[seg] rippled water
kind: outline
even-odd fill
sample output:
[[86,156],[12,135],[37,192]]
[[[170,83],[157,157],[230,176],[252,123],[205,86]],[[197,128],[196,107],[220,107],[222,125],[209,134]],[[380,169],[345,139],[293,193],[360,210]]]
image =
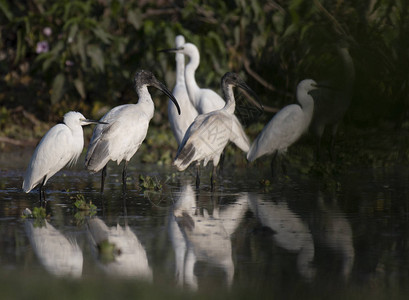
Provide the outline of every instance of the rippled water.
[[[208,171],[202,171],[201,188],[196,191],[191,173],[181,174],[167,166],[139,164],[137,158],[130,163],[127,194],[121,194],[121,168],[110,164],[104,195],[99,194],[100,174],[89,175],[79,164],[72,169],[65,169],[50,180],[47,189],[47,212],[49,217],[44,225],[20,217],[25,208],[32,210],[40,205],[37,190],[26,195],[21,189],[23,171],[30,156],[25,153],[2,154],[0,189],[0,271],[46,279],[50,277],[75,278],[80,281],[92,278],[144,281],[154,289],[169,286],[173,289],[199,293],[215,290],[224,292],[243,291],[245,295],[312,297],[319,296],[367,296],[404,295],[409,285],[409,205],[408,170],[404,167],[384,169],[352,169],[330,180],[290,173],[289,178],[265,187],[258,182],[269,175],[268,164],[241,168],[226,167],[221,181],[214,192],[210,191]],[[164,186],[160,191],[140,191],[136,182],[139,174],[149,175]],[[79,193],[98,207],[95,214],[77,211],[73,204]]]

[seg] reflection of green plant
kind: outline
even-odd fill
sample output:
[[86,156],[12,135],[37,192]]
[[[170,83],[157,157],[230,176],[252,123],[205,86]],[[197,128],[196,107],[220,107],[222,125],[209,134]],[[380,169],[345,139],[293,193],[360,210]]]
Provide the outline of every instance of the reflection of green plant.
[[104,240],[98,244],[97,245],[98,252],[98,256],[101,262],[101,263],[106,264],[110,263],[114,261],[116,256],[121,254],[121,253],[120,249],[116,248],[115,244],[108,241],[108,240]]
[[83,211],[96,211],[97,207],[94,204],[93,205],[91,200],[88,202],[86,201],[84,196],[82,194],[78,194],[73,199],[75,200],[74,205],[78,210]]
[[47,210],[43,207],[34,207],[32,213],[30,209],[26,208],[23,212],[21,216],[22,219],[24,220],[29,219],[33,219],[34,221],[34,227],[41,227],[45,225],[45,220],[50,216],[47,216],[46,211]]
[[147,175],[145,176],[141,174],[139,177],[139,185],[142,190],[154,190],[158,191],[162,189],[162,184],[158,178]]

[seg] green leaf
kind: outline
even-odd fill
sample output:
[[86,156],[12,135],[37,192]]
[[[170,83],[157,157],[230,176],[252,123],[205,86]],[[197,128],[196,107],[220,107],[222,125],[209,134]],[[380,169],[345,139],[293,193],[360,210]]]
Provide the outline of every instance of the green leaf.
[[9,21],[11,21],[13,19],[13,15],[9,8],[9,6],[7,0],[0,0],[0,9]]
[[96,36],[103,42],[106,44],[110,44],[111,37],[109,33],[106,32],[103,28],[98,26],[99,27],[94,28],[93,31]]
[[64,87],[66,79],[64,74],[63,73],[59,73],[55,78],[52,84],[51,98],[51,102],[52,104],[56,104],[62,97],[64,91]]
[[103,52],[98,46],[94,45],[88,45],[87,50],[87,54],[91,59],[91,63],[93,68],[100,72],[104,72],[105,68],[104,60],[104,56]]
[[74,85],[76,89],[80,95],[82,99],[85,99],[86,97],[86,93],[83,81],[80,79],[78,78],[74,80]]
[[140,10],[138,9],[134,10],[132,10],[128,12],[127,17],[128,22],[133,25],[136,30],[138,30],[141,28],[142,22],[142,15]]

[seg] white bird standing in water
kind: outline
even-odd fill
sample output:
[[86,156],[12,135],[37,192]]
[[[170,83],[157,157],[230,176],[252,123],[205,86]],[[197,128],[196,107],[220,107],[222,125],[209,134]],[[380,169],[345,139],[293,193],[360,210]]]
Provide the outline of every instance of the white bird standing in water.
[[320,146],[325,127],[330,126],[331,128],[331,136],[329,148],[330,155],[332,160],[335,158],[334,154],[335,138],[338,127],[349,107],[352,98],[354,79],[355,81],[355,69],[354,64],[347,47],[343,46],[338,48],[338,53],[342,60],[343,66],[343,71],[342,78],[331,84],[337,87],[332,89],[320,89],[311,93],[315,103],[314,113],[310,128],[317,138],[317,145],[316,156],[319,161],[320,158]]
[[123,160],[125,160],[122,174],[123,186],[124,191],[126,188],[126,175],[127,165],[129,161],[139,148],[141,144],[144,140],[148,131],[149,123],[153,116],[154,112],[154,104],[148,90],[148,86],[153,86],[165,93],[174,103],[180,115],[180,109],[177,101],[165,85],[158,81],[152,73],[148,71],[141,70],[135,73],[134,83],[139,99],[138,104],[127,104],[118,106],[112,109],[99,120],[109,123],[108,125],[99,125],[95,127],[86,156],[85,164],[87,169],[92,172],[99,172],[102,168],[101,188],[101,192],[103,192],[106,173],[106,165],[110,160],[115,161],[119,164]]
[[[180,117],[174,105],[170,99],[168,102],[168,116],[172,131],[179,146],[186,131],[190,125],[194,120],[198,114],[197,110],[194,107],[189,99],[189,98],[185,82],[185,59],[184,54],[180,53],[176,53],[176,82],[175,86],[173,90],[173,95],[178,101],[181,107],[182,117]],[[175,39],[176,48],[178,48],[185,44],[185,40],[182,35],[178,35]]]
[[84,143],[83,131],[82,126],[90,124],[97,124],[102,122],[86,119],[81,113],[72,111],[64,114],[63,124],[58,124],[52,127],[43,137],[35,150],[24,176],[22,188],[27,193],[39,184],[40,200],[45,198],[44,186],[50,178],[65,166],[75,164],[83,149]]
[[314,108],[314,101],[310,93],[310,92],[319,86],[312,79],[305,79],[298,84],[297,89],[297,99],[300,104],[292,104],[285,107],[278,112],[263,129],[252,144],[248,153],[247,154],[247,159],[251,162],[260,157],[267,154],[275,154],[271,163],[272,172],[274,177],[274,162],[278,155],[280,155],[286,151],[288,147],[298,140],[304,132],[306,132],[311,121]]
[[202,114],[198,116],[188,129],[178,150],[174,163],[179,171],[183,171],[193,162],[197,162],[196,186],[200,186],[199,171],[200,162],[204,160],[204,167],[211,159],[213,162],[213,169],[211,179],[211,184],[213,188],[215,170],[220,160],[220,156],[228,142],[231,141],[244,152],[249,151],[249,141],[240,123],[234,114],[235,106],[235,102],[233,90],[233,86],[239,87],[252,95],[256,95],[247,85],[244,81],[239,78],[237,74],[229,72],[222,77],[222,89],[227,102],[223,108],[206,114]]
[[161,51],[167,52],[171,52],[180,53],[189,56],[189,62],[185,68],[185,81],[188,94],[189,98],[193,105],[196,109],[199,114],[205,114],[217,110],[221,109],[225,106],[225,102],[217,93],[210,89],[200,88],[197,83],[195,77],[195,72],[199,65],[200,61],[200,56],[198,48],[194,44],[190,43],[186,43],[174,49],[167,49]]

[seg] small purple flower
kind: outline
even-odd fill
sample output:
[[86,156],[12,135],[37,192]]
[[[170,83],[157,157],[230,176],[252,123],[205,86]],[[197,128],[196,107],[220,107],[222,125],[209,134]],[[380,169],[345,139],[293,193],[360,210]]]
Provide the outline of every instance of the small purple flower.
[[74,65],[74,62],[70,60],[66,60],[65,63],[66,66],[70,67]]
[[43,34],[48,37],[51,36],[52,32],[52,29],[49,27],[45,27],[43,30]]
[[40,41],[42,42],[38,42],[36,46],[36,52],[37,54],[44,53],[49,51],[49,45],[47,41]]

